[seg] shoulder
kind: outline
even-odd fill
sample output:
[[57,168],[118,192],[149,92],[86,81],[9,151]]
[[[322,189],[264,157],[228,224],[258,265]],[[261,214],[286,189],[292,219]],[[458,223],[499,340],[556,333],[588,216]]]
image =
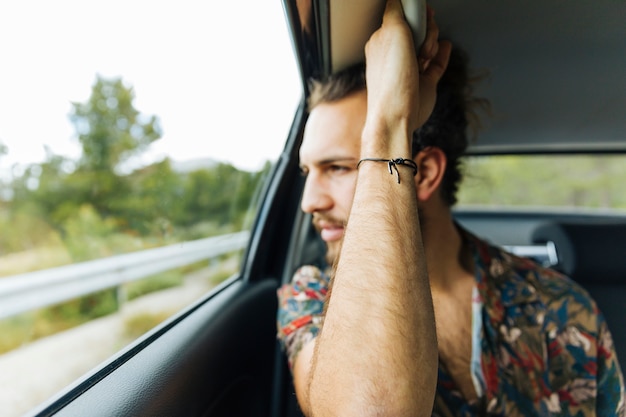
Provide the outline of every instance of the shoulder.
[[278,289],[278,320],[279,332],[286,336],[298,329],[305,327],[312,323],[317,323],[317,318],[322,317],[324,305],[328,291],[330,280],[327,271],[324,271],[314,266],[303,266],[296,271],[291,282],[284,285]]
[[578,327],[595,336],[605,321],[594,300],[584,288],[565,275],[553,269],[543,266],[528,258],[517,256],[476,237],[468,235],[474,248],[478,271],[480,271],[479,284],[483,286],[486,300],[497,298],[500,305],[493,308],[496,313],[503,308],[502,314],[512,319],[525,318],[537,324],[543,323],[546,331],[560,330],[573,325]]
[[330,281],[329,271],[326,269],[323,270],[316,266],[306,265],[297,269],[290,282],[280,287],[278,291],[279,298],[292,297],[302,294],[308,298],[313,298],[322,299],[326,297]]
[[567,276],[549,267],[544,266],[529,258],[518,256],[478,238],[472,236],[473,244],[476,248],[479,265],[493,285],[497,287],[506,302],[509,297],[512,301],[537,300],[548,309],[553,309],[583,310],[592,315],[598,314],[598,309],[596,303],[587,291],[580,285]]
[[546,338],[548,366],[554,387],[558,387],[561,402],[560,406],[565,415],[577,415],[582,409],[586,413],[594,410],[600,415],[624,415],[624,383],[612,336],[605,319],[595,301],[583,287],[568,277],[556,271],[512,255],[511,260],[517,272],[533,286],[544,308],[543,332]]
[[598,314],[597,305],[586,289],[574,281],[569,277],[551,268],[540,265],[534,261],[529,259],[520,257],[507,253],[506,256],[511,264],[512,268],[519,277],[532,285],[538,295],[546,305],[552,308],[567,306],[573,307],[575,305],[593,314]]
[[295,358],[302,348],[317,336],[322,326],[324,305],[328,291],[330,279],[328,270],[323,270],[317,267],[307,265],[299,268],[294,274],[292,280],[278,289],[277,336],[287,355],[290,369],[293,365]]
[[[511,355],[521,355],[535,348],[545,361],[546,378],[550,381],[551,389],[558,391],[559,403],[555,405],[565,415],[577,415],[595,410],[604,415],[624,415],[624,383],[611,335],[606,322],[595,301],[583,287],[562,273],[538,264],[532,260],[514,255],[482,241],[479,248],[482,253],[489,288],[501,298],[502,317]],[[534,369],[524,369],[525,373],[531,374]],[[512,335],[518,336],[514,341]]]

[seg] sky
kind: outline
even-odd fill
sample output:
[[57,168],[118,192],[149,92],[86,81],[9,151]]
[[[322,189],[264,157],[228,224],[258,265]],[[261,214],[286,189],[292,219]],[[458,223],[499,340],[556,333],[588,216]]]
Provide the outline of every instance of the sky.
[[81,153],[69,116],[72,102],[86,102],[97,75],[108,78],[119,77],[135,92],[135,106],[142,114],[159,116],[164,135],[136,163],[149,163],[167,157],[180,161],[198,158],[212,158],[232,163],[242,169],[259,169],[266,160],[275,160],[281,151],[301,93],[301,87],[285,19],[281,0],[54,0],[22,0],[0,2],[0,140],[8,149],[8,154],[0,157],[0,169],[44,160],[46,145],[53,153],[76,158]]

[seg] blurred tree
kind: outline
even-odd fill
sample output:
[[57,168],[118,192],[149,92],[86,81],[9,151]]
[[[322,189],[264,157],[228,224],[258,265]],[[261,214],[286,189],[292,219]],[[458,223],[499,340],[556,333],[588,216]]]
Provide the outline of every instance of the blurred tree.
[[211,168],[194,171],[188,174],[185,182],[182,209],[176,219],[179,224],[186,226],[209,220],[221,226],[232,225],[236,230],[240,229],[261,178],[265,170],[257,173],[240,170],[227,163],[220,163]]
[[[9,194],[5,188],[6,186],[3,178],[1,176],[0,179],[0,210],[1,212],[3,210],[4,202],[9,199]],[[2,156],[8,153],[8,148],[1,141],[0,144],[0,161],[2,158]]]
[[[191,172],[176,172],[168,159],[133,170],[132,157],[137,156],[162,135],[157,117],[143,115],[133,106],[134,92],[120,80],[96,77],[90,97],[83,103],[74,103],[70,118],[76,130],[76,136],[83,148],[80,160],[72,160],[54,153],[48,149],[45,161],[15,171],[9,191],[11,197],[0,210],[0,226],[11,239],[0,239],[0,250],[13,251],[33,248],[62,241],[74,260],[84,260],[148,246],[240,230],[252,220],[249,209],[258,196],[260,183],[272,167],[269,161],[260,172],[246,172],[226,163],[219,163]],[[7,148],[0,145],[0,156]],[[18,239],[21,233],[27,235]]]
[[131,191],[126,199],[119,199],[113,202],[113,208],[118,212],[123,213],[125,226],[137,231],[143,235],[150,235],[154,237],[166,237],[171,234],[174,223],[174,219],[182,217],[183,176],[173,170],[169,158],[135,171],[126,177]]
[[22,175],[13,180],[13,201],[14,211],[27,211],[40,216],[52,224],[58,225],[67,218],[72,216],[84,198],[84,192],[82,193],[69,180],[71,161],[62,156],[56,155],[46,148],[47,155],[45,162],[28,166]]
[[[143,151],[152,143],[161,137],[161,129],[157,117],[143,115],[133,106],[134,94],[133,88],[125,86],[120,78],[106,79],[98,76],[93,86],[90,98],[84,103],[73,103],[73,109],[70,118],[75,127],[78,139],[82,146],[82,155],[73,174],[68,178],[70,187],[79,195],[82,201],[91,204],[102,217],[116,217],[122,220],[129,213],[124,213],[125,200],[132,197],[132,187],[127,177],[119,174],[120,166]],[[128,221],[124,220],[120,221],[122,227]]]
[[150,144],[161,137],[162,133],[157,116],[147,116],[140,114],[133,104],[134,92],[132,88],[125,86],[120,78],[108,79],[97,76],[90,98],[84,103],[72,103],[73,108],[70,119],[74,125],[83,150],[82,158],[79,162],[79,170],[112,172],[131,157],[146,149]]

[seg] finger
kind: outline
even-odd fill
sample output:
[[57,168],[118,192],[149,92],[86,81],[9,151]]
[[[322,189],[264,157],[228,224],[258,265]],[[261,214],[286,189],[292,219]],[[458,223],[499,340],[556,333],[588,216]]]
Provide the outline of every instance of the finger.
[[434,10],[428,5],[427,12],[427,30],[425,39],[420,49],[420,56],[423,60],[427,61],[435,57],[437,53],[438,48],[439,28],[434,18]]
[[440,80],[444,73],[447,67],[449,60],[450,55],[452,48],[452,43],[448,41],[440,41],[438,51],[436,55],[429,63],[428,67],[423,74],[423,77],[430,81],[435,85]]

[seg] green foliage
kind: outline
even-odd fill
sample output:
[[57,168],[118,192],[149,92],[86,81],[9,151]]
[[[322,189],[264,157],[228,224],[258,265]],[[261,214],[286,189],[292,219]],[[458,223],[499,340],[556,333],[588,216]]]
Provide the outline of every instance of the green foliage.
[[[54,234],[60,236],[75,261],[87,260],[147,246],[160,245],[192,236],[197,238],[239,230],[251,220],[246,217],[260,183],[272,166],[268,163],[261,172],[246,172],[224,162],[188,173],[175,172],[167,159],[128,173],[122,173],[122,166],[160,137],[160,128],[156,116],[144,116],[133,106],[134,92],[119,79],[106,79],[97,77],[88,100],[84,103],[74,103],[71,118],[82,147],[82,156],[76,161],[47,152],[46,162],[31,165],[10,184],[11,200],[0,207],[0,224],[27,236],[46,236]],[[31,244],[15,238],[0,240],[0,249],[6,253],[28,249],[51,239],[43,237]],[[19,221],[12,226],[17,213],[23,213],[29,218],[30,230]]]
[[156,116],[145,116],[140,114],[133,105],[134,95],[133,89],[124,85],[121,79],[105,79],[98,76],[92,88],[92,93],[87,103],[73,103],[73,110],[70,118],[74,124],[83,150],[83,154],[79,166],[79,170],[111,173],[122,163],[132,156],[146,149],[150,144],[161,136],[161,130]]
[[152,313],[143,313],[134,315],[125,319],[124,322],[124,332],[125,336],[129,341],[137,338],[158,325],[169,317],[174,312],[168,311],[162,311],[164,312]]
[[102,292],[66,302],[58,305],[43,309],[0,320],[0,354],[7,352],[20,346],[33,341],[71,328],[97,318],[102,317],[117,310],[117,295],[115,290],[107,290]]
[[626,209],[626,196],[622,189],[626,176],[626,167],[623,156],[554,156],[510,156],[469,158],[466,165],[466,178],[460,189],[459,199],[460,205],[519,206],[554,207],[572,207],[606,209]]
[[[30,165],[8,182],[0,185],[0,265],[11,267],[0,270],[0,277],[64,264],[83,261],[241,230],[252,221],[250,208],[257,200],[260,185],[273,166],[268,162],[260,172],[246,172],[224,162],[190,172],[176,172],[168,159],[131,171],[129,162],[161,136],[157,117],[143,115],[133,106],[134,92],[119,79],[108,80],[98,77],[92,88],[91,97],[84,103],[74,103],[71,116],[82,151],[81,159],[75,160],[54,154],[48,149],[45,162]],[[0,322],[0,352],[113,312],[118,309],[118,292],[112,289]],[[178,269],[123,286],[123,298],[132,299],[148,293],[181,284],[188,273],[198,267],[206,268],[206,262]],[[139,317],[128,324],[130,333],[143,332],[168,316],[169,312],[151,317]],[[238,267],[239,258],[229,257],[211,276],[210,283],[217,283],[231,275]],[[0,143],[0,159],[7,149]]]
[[0,259],[0,277],[10,276],[23,273],[65,265],[71,263],[72,259],[67,251],[59,241],[53,245],[37,247],[29,250],[11,253],[12,254],[4,255]]
[[115,220],[111,218],[102,218],[91,205],[83,204],[75,215],[68,219],[63,225],[64,232],[63,243],[74,261],[77,262],[106,257],[128,252],[144,249],[144,243],[131,234],[120,232]]
[[117,172],[121,165],[132,157],[140,153],[161,136],[161,130],[156,116],[144,116],[133,106],[134,94],[132,88],[125,86],[120,78],[109,80],[98,77],[92,88],[92,93],[87,103],[73,103],[73,110],[70,119],[74,124],[78,138],[82,146],[82,156],[77,165],[77,169],[66,179],[67,189],[72,190],[73,199],[69,199],[70,209],[62,210],[62,205],[55,205],[60,210],[52,220],[58,223],[64,220],[70,210],[87,202],[93,206],[103,218],[115,217],[118,222],[136,223],[137,215],[133,216],[131,204],[125,204],[128,200],[133,198],[133,183]]
[[145,279],[126,284],[124,289],[126,298],[128,300],[132,300],[147,294],[161,290],[177,286],[183,284],[184,276],[181,269],[177,269],[175,270],[167,271]]
[[61,240],[59,234],[44,221],[36,208],[32,207],[21,206],[23,210],[18,211],[12,210],[0,209],[0,230],[4,231],[0,235],[0,254],[5,254],[43,247],[54,246],[58,246]]
[[237,271],[224,269],[217,272],[211,277],[211,282],[214,286],[215,285],[219,284],[232,276],[232,275]]
[[122,197],[118,195],[111,203],[111,207],[118,218],[122,229],[131,230],[143,236],[159,236],[165,238],[171,236],[175,225],[174,219],[183,216],[181,202],[183,195],[183,176],[173,171],[169,159],[162,161],[136,171],[123,178],[128,189],[128,193]]
[[40,310],[38,314],[46,320],[37,320],[40,325],[46,323],[53,328],[49,329],[42,329],[40,333],[50,334],[65,328],[69,328],[96,318],[102,317],[118,310],[118,298],[117,289],[106,290]]
[[31,341],[35,339],[34,332],[34,319],[33,314],[26,314],[0,320],[0,333],[2,336],[0,339],[0,354],[7,352]]
[[266,171],[254,173],[239,170],[227,163],[185,174],[173,171],[169,160],[161,161],[126,175],[107,175],[101,172],[64,172],[61,161],[49,160],[36,168],[32,167],[13,183],[14,199],[6,209],[0,209],[0,224],[17,233],[5,233],[0,239],[0,249],[7,253],[37,247],[51,240],[53,236],[60,236],[76,261],[96,258],[148,246],[163,245],[174,241],[199,238],[241,230],[243,225],[250,222],[247,214]]
[[244,171],[240,171],[228,164],[220,163],[213,168],[191,172],[186,178],[184,187],[183,204],[181,212],[182,216],[177,219],[180,224],[187,226],[209,219],[219,224],[233,224],[237,227],[241,225],[241,222],[250,202],[256,186],[254,175]]

